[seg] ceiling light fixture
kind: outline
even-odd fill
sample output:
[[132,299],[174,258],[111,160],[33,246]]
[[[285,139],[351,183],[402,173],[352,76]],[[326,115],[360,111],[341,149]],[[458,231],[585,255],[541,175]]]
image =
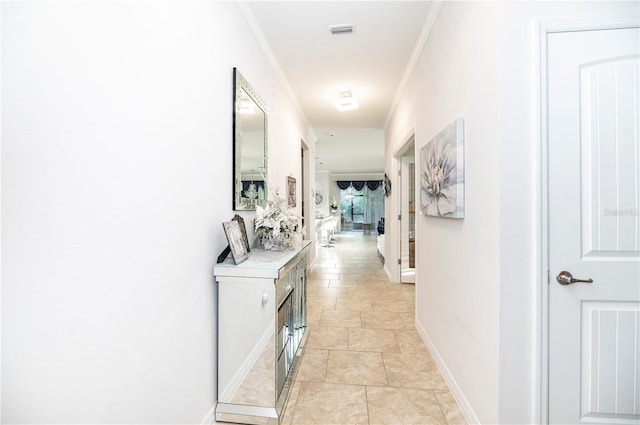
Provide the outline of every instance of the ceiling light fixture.
[[344,91],[340,93],[340,97],[333,102],[338,111],[346,111],[360,108],[358,103],[350,91]]
[[328,26],[330,34],[334,35],[345,34],[351,34],[355,32],[355,29],[356,25],[354,24],[345,24],[341,25],[332,25]]

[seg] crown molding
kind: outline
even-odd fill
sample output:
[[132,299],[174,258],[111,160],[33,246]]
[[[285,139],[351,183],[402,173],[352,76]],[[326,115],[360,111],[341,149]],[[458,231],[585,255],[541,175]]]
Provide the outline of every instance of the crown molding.
[[258,43],[281,82],[301,117],[303,122],[307,126],[307,131],[311,128],[311,133],[315,136],[312,128],[309,123],[307,118],[300,105],[294,91],[285,75],[268,42],[249,6],[248,1],[244,0],[236,0],[236,3],[241,13],[255,37]]
[[386,130],[390,120],[397,108],[403,93],[414,70],[418,59],[421,53],[435,23],[444,1],[440,0],[431,3],[428,13],[410,58],[405,69],[403,76],[399,84],[394,98],[382,128],[384,132]]

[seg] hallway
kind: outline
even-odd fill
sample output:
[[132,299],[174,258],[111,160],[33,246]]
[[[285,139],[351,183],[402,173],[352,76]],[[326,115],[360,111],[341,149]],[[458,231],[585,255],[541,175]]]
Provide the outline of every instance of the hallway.
[[335,247],[327,248],[319,247],[315,261],[309,269],[308,280],[308,323],[310,332],[305,353],[291,393],[283,423],[288,424],[465,424],[465,420],[448,388],[415,328],[414,285],[390,283],[384,272],[382,261],[377,252],[375,234],[366,235],[361,232],[342,232],[336,235]]

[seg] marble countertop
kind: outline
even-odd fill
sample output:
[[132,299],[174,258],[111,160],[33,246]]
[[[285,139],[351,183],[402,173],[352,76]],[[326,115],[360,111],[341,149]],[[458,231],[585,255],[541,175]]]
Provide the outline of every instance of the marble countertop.
[[217,264],[214,268],[214,276],[239,277],[272,278],[275,279],[279,278],[280,271],[285,265],[299,254],[307,250],[311,243],[309,240],[303,240],[299,247],[289,250],[278,251],[253,248],[249,254],[249,258],[241,263],[236,265],[231,258],[227,258],[224,262]]

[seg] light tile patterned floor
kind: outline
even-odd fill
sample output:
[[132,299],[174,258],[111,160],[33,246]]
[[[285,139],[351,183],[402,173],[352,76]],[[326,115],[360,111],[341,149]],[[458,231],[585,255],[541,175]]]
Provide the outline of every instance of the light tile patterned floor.
[[343,232],[336,235],[335,247],[320,247],[308,275],[308,322],[310,333],[306,350],[292,390],[283,421],[286,425],[309,424],[466,424],[465,420],[448,388],[415,328],[414,285],[390,283],[384,272],[381,258],[377,255],[375,234],[365,235],[360,232]]

